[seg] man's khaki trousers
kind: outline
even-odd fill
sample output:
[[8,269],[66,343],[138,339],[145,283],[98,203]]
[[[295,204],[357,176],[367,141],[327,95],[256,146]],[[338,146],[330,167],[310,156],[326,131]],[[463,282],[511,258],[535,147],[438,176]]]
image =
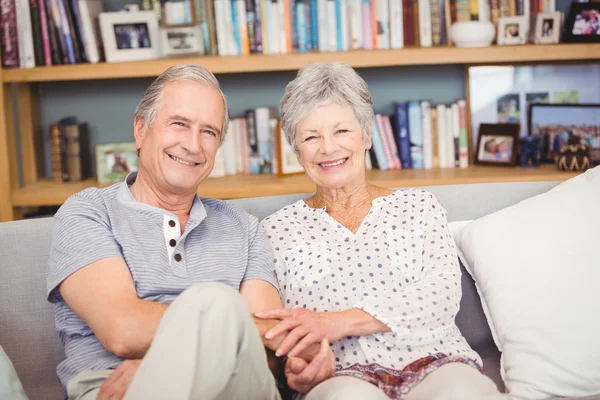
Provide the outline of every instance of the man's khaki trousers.
[[[238,292],[224,284],[214,283],[202,283],[194,286],[184,292],[170,306],[161,321],[151,345],[126,393],[125,400],[188,400],[281,400],[275,381],[268,367],[265,350],[257,330],[245,304]],[[110,370],[85,370],[69,381],[67,389],[69,400],[95,400],[103,382],[114,371]]]

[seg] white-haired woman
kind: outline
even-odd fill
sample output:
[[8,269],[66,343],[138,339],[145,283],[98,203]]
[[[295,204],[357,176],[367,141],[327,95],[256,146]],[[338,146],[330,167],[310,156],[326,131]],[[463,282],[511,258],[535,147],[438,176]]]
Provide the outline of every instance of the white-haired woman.
[[307,174],[317,187],[314,196],[283,208],[263,221],[275,253],[277,275],[286,308],[257,315],[261,318],[272,318],[282,320],[265,335],[269,338],[288,333],[278,350],[278,355],[294,357],[309,345],[328,338],[336,357],[337,369],[334,377],[321,383],[302,395],[305,400],[322,399],[395,399],[418,400],[454,399],[466,400],[505,399],[491,380],[481,373],[481,358],[471,349],[455,324],[461,296],[460,273],[454,244],[447,227],[445,210],[430,193],[422,190],[404,190],[394,191],[368,184],[365,173],[365,152],[371,147],[372,99],[366,84],[351,67],[340,63],[308,65],[288,84],[280,106],[281,126]]

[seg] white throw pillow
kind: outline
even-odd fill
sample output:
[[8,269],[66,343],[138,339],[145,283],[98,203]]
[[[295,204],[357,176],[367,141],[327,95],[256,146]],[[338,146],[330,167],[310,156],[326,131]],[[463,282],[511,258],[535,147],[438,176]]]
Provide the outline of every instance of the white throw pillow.
[[600,167],[596,167],[540,195],[471,222],[456,230],[455,239],[466,267],[475,279],[497,345],[502,352],[502,375],[510,395],[518,399],[542,399],[554,396],[576,397],[600,394]]

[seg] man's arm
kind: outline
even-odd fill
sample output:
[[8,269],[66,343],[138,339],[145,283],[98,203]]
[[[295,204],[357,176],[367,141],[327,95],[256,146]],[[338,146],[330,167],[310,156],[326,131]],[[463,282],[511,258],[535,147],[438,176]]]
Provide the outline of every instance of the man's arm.
[[140,300],[137,296],[132,278],[125,261],[121,258],[112,257],[102,259],[92,263],[78,270],[66,278],[59,287],[60,294],[69,306],[91,329],[105,348],[116,355],[128,359],[142,359],[149,347],[161,319],[168,306],[160,303]]

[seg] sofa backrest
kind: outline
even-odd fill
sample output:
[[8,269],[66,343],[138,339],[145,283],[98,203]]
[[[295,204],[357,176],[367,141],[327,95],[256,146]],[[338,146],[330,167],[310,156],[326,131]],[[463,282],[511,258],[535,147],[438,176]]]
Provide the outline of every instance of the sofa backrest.
[[[12,360],[30,400],[45,400],[60,399],[64,396],[55,372],[56,366],[65,356],[55,329],[52,306],[45,299],[46,286],[45,274],[51,239],[52,218],[43,218],[12,222],[0,223],[0,344]],[[504,183],[429,187],[424,189],[430,190],[447,209],[449,221],[473,219],[516,203],[524,199],[544,192],[555,186],[556,182],[532,183]],[[472,279],[463,271],[463,296],[457,322],[464,336],[475,350],[482,351],[493,342]],[[285,205],[309,195],[296,195],[243,199],[231,201],[261,219]]]

